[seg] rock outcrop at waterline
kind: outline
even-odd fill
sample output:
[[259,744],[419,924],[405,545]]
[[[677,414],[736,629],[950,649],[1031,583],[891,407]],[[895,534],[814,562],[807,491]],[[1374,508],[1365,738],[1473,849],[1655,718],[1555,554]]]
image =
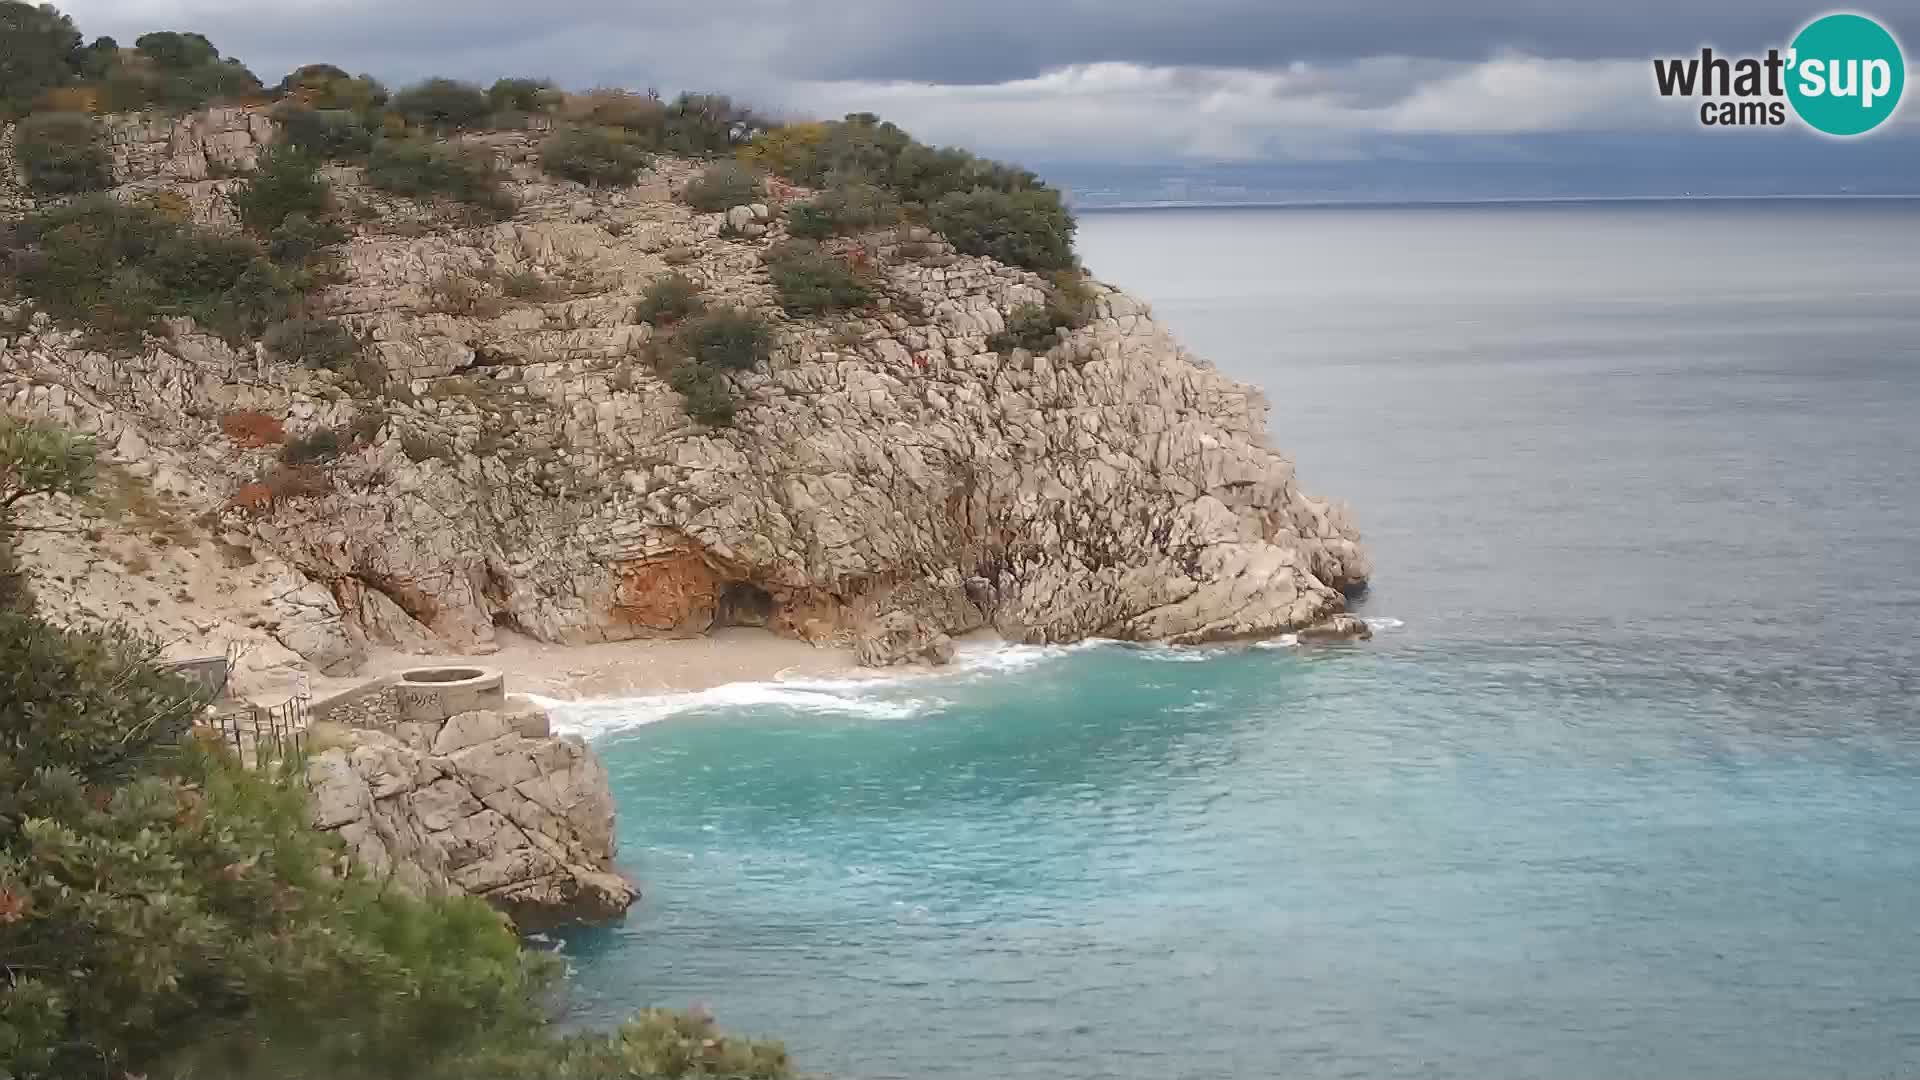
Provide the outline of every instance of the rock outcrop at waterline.
[[[986,627],[1017,641],[1068,641],[1090,636],[1183,643],[1295,631],[1343,610],[1343,593],[1366,582],[1369,561],[1345,512],[1299,490],[1291,461],[1267,444],[1265,400],[1182,349],[1137,298],[1093,284],[1093,318],[1044,352],[987,347],[1015,307],[1044,299],[1041,276],[955,251],[922,229],[860,238],[884,299],[865,312],[805,322],[779,312],[762,257],[786,226],[763,206],[740,227],[672,199],[698,166],[663,158],[633,187],[598,191],[543,176],[526,133],[480,135],[512,171],[519,214],[498,226],[454,227],[419,205],[368,190],[352,167],[327,170],[338,194],[366,210],[321,307],[361,335],[400,391],[376,401],[341,375],[288,366],[257,346],[236,350],[182,320],[138,357],[109,358],[39,321],[3,341],[0,401],[101,433],[108,447],[135,431],[145,467],[168,477],[182,503],[216,513],[226,542],[287,563],[326,590],[341,632],[323,662],[344,670],[362,645],[484,650],[501,626],[560,643],[701,634],[718,625],[747,622],[815,641],[853,645],[875,662],[939,655],[943,638]],[[709,302],[764,312],[779,328],[771,364],[733,377],[742,406],[733,428],[703,428],[641,357],[656,330],[632,317],[639,293],[670,269],[699,281]],[[230,180],[200,180],[213,153],[251,153],[261,140],[256,115],[233,109],[162,132],[150,124],[117,127],[114,156],[127,192],[177,192],[198,218],[220,220]],[[295,436],[324,428],[365,431],[367,442],[331,463],[325,490],[277,491],[255,485],[274,453],[221,434],[234,415],[271,416]]]
[[469,711],[433,724],[397,724],[389,730],[322,728],[331,745],[312,755],[306,769],[314,827],[337,834],[360,870],[420,895],[475,895],[506,913],[522,931],[617,918],[632,904],[638,893],[612,869],[614,812],[606,770],[578,737],[553,737],[545,713],[523,702],[505,711]]

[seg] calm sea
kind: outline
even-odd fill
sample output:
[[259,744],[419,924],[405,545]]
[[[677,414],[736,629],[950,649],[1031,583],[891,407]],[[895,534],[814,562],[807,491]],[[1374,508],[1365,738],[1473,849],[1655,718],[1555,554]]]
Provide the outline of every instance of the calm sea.
[[1920,203],[1768,201],[1086,214],[1080,247],[1093,271],[1144,296],[1193,349],[1269,392],[1274,442],[1296,454],[1304,487],[1352,502],[1379,570],[1361,611],[1382,628],[1370,645],[1308,649],[1019,648],[967,655],[955,675],[872,686],[786,683],[573,710],[564,719],[593,732],[615,778],[624,862],[648,893],[622,926],[569,936],[576,1018],[601,1023],[642,1004],[707,1005],[729,1028],[784,1036],[804,1067],[853,1078],[1763,1078],[1920,1076]]

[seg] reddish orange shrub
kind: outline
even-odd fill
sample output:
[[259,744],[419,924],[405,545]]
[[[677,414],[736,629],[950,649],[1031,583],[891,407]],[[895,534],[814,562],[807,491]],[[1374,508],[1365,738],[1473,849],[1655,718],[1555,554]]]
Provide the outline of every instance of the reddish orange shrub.
[[244,448],[255,449],[283,443],[286,436],[281,420],[253,410],[243,410],[224,415],[221,420],[221,428],[224,434],[237,445]]

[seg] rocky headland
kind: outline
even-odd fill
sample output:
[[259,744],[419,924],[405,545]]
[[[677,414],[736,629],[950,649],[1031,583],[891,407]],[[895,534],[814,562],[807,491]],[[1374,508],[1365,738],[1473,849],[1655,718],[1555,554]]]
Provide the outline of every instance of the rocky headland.
[[[1281,633],[1326,621],[1370,572],[1357,532],[1340,508],[1302,492],[1289,459],[1269,445],[1263,396],[1184,351],[1137,298],[1092,282],[1090,318],[1045,351],[988,348],[1015,308],[1044,298],[1043,276],[954,250],[926,230],[902,228],[864,239],[882,298],[866,310],[804,321],[777,307],[762,255],[786,233],[776,205],[701,214],[673,198],[699,166],[662,156],[631,186],[595,189],[542,174],[536,133],[466,135],[498,157],[520,209],[500,224],[450,226],[420,204],[368,188],[354,166],[326,169],[336,194],[362,210],[317,307],[356,332],[391,377],[389,393],[367,394],[342,375],[283,362],[259,344],[238,347],[180,319],[133,356],[93,350],[81,335],[10,304],[0,350],[0,399],[17,415],[49,418],[96,434],[108,457],[214,544],[192,551],[248,565],[193,573],[248,586],[239,600],[203,595],[145,606],[121,588],[87,595],[88,569],[138,577],[115,552],[39,544],[26,557],[50,569],[42,602],[139,622],[163,611],[170,640],[250,639],[256,665],[307,663],[320,672],[350,674],[368,648],[482,652],[502,628],[550,643],[698,635],[723,625],[756,625],[816,643],[853,646],[868,664],[942,654],[946,637],[983,628],[1020,642],[1097,637],[1188,642]],[[730,428],[690,421],[673,389],[639,360],[657,329],[632,317],[645,287],[670,271],[696,280],[709,300],[763,313],[778,330],[769,363],[734,375],[741,410]],[[226,195],[274,138],[263,110],[222,107],[176,119],[117,118],[109,126],[118,198],[176,197],[202,225],[234,224]],[[258,416],[293,438],[328,429],[364,435],[328,465],[325,489],[289,492],[260,485],[280,447],[245,425]]]

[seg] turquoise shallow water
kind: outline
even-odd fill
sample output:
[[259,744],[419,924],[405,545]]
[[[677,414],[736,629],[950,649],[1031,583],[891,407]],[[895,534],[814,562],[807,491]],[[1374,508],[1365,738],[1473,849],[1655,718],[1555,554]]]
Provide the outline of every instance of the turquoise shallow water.
[[[1381,571],[1360,610],[1383,627],[1370,645],[1173,650],[1117,645],[971,652],[955,674],[910,681],[744,686],[684,699],[585,705],[560,718],[592,733],[614,776],[625,865],[648,891],[623,925],[568,935],[574,1019],[603,1022],[642,1004],[706,1004],[731,1028],[783,1035],[805,1066],[845,1077],[1893,1077],[1920,1074],[1920,489],[1913,478],[1920,399],[1920,296],[1910,246],[1920,215],[1910,203],[1089,214],[1082,246],[1095,271],[1142,291],[1195,349],[1268,388],[1307,487],[1353,500]],[[1791,273],[1769,250],[1809,252]]]

